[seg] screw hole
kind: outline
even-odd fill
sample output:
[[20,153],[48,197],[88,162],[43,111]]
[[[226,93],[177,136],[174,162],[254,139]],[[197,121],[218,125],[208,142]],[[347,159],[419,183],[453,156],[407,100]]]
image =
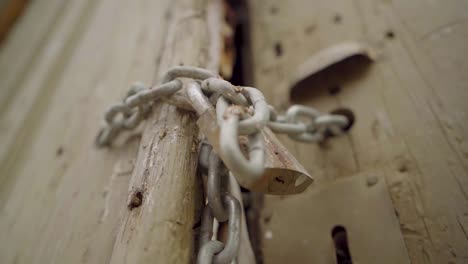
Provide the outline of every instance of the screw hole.
[[274,45],[275,55],[278,57],[282,56],[283,52],[283,48],[281,43],[277,42],[279,43],[277,43]]
[[348,131],[351,129],[355,122],[355,116],[352,110],[351,110],[347,108],[339,108],[329,112],[332,114],[341,115],[345,116],[349,120],[349,124],[342,130],[347,131]]
[[402,164],[398,169],[399,172],[404,173],[408,171],[408,168],[406,164]]
[[337,264],[352,264],[352,260],[349,248],[346,229],[342,226],[338,225],[339,226],[335,226],[332,230],[332,238],[334,243],[335,251],[337,262]]
[[393,39],[395,38],[395,34],[392,30],[388,30],[387,32],[386,30],[385,37],[388,39]]
[[340,24],[342,21],[342,16],[339,14],[335,14],[333,18],[333,22],[336,24]]
[[272,6],[270,9],[270,13],[274,15],[278,13],[278,8],[276,6]]
[[56,156],[61,156],[63,154],[64,150],[62,146],[60,146],[56,151]]
[[306,35],[310,35],[311,34],[315,31],[316,27],[315,25],[309,25],[311,26],[307,26],[304,31]]

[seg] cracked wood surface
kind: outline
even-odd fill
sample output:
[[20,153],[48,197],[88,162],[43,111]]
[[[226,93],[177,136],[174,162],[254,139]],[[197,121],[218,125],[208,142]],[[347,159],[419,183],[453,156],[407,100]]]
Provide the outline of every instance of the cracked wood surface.
[[[367,42],[381,51],[380,57],[371,65],[364,66],[361,61],[351,61],[316,75],[306,89],[293,96],[294,102],[307,104],[326,112],[339,107],[351,108],[356,116],[356,122],[349,135],[335,139],[321,146],[296,143],[282,137],[288,146],[320,184],[327,184],[337,179],[374,171],[382,172],[386,180],[410,259],[414,263],[465,263],[468,258],[467,218],[468,214],[468,136],[466,73],[468,69],[468,58],[466,54],[467,30],[467,2],[462,0],[440,1],[369,0],[339,1],[272,1],[256,0],[250,2],[252,51],[254,72],[252,85],[263,89],[270,102],[284,108],[281,90],[288,89],[288,78],[307,57],[331,45],[350,40]],[[265,197],[262,223],[263,232],[272,231],[263,240],[265,263],[283,263],[281,258],[271,259],[280,248],[285,259],[294,252],[292,244],[304,241],[289,241],[288,245],[282,245],[283,238],[269,225],[281,211],[274,211],[292,197]],[[297,215],[289,216],[304,219],[302,228],[310,228],[305,220],[314,214],[313,207],[307,212],[307,199],[314,191],[312,186],[304,195],[294,198]],[[288,232],[287,237],[295,237],[294,232]]]
[[[195,179],[197,131],[192,115],[166,105],[157,107],[144,129],[141,147],[139,134],[143,128],[123,136],[113,149],[98,150],[93,145],[105,109],[123,96],[131,83],[136,80],[149,84],[158,82],[168,67],[181,63],[217,69],[218,60],[209,49],[217,37],[207,20],[216,22],[218,18],[207,7],[215,1],[147,1],[101,0],[69,1],[39,0],[32,1],[3,44],[0,54],[0,109],[0,232],[4,241],[0,249],[0,263],[147,263],[162,260],[166,263],[188,263],[192,257],[193,237],[198,219],[197,209],[201,202],[200,189]],[[136,188],[142,191],[142,205],[130,211],[127,206],[128,198]]]

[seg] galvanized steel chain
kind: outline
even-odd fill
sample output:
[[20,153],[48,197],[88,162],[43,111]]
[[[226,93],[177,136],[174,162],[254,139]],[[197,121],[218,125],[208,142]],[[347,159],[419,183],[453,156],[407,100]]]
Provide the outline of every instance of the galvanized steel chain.
[[[240,244],[241,212],[241,205],[238,199],[229,192],[228,180],[229,172],[216,153],[212,150],[210,145],[203,143],[200,149],[199,161],[200,167],[207,172],[206,191],[207,203],[204,208],[202,217],[202,221],[200,230],[199,249],[197,257],[197,263],[202,264],[207,264],[211,263],[220,264],[225,264],[230,263],[236,259]],[[219,237],[214,231],[214,219],[221,223],[228,221],[227,241],[224,243],[216,239]],[[213,240],[213,233],[215,239]]]
[[[183,84],[179,79],[175,79],[179,77],[190,78],[197,80],[204,79],[217,76],[211,72],[204,69],[191,67],[174,67],[167,72],[163,79],[163,83],[158,86],[147,88],[142,84],[138,83],[132,85],[123,102],[111,106],[105,113],[105,119],[107,126],[101,130],[96,139],[96,144],[100,147],[109,146],[122,130],[133,129],[137,127],[151,109],[153,102],[158,100],[167,99],[183,88]],[[168,102],[184,107],[184,101],[177,97],[173,101],[169,100]]]
[[[202,113],[208,107],[215,105],[218,122],[221,129],[221,146],[223,153],[227,155],[229,160],[243,167],[250,174],[257,174],[263,159],[261,154],[262,142],[259,142],[259,132],[263,127],[267,126],[275,133],[287,134],[292,139],[304,142],[319,142],[324,140],[327,135],[340,135],[350,122],[345,115],[324,114],[313,108],[300,105],[293,105],[287,110],[285,115],[278,115],[273,107],[267,104],[263,94],[257,88],[235,86],[211,72],[201,68],[186,66],[178,66],[169,70],[163,79],[163,84],[146,89],[141,83],[133,85],[122,103],[117,104],[109,108],[105,114],[106,127],[99,133],[96,142],[99,147],[110,145],[115,137],[123,130],[135,128],[147,115],[154,101],[163,100],[180,107]],[[250,160],[244,159],[237,142],[237,135],[247,135],[251,142],[249,151]],[[181,95],[176,93],[186,86],[186,94]],[[193,80],[185,85],[179,78]]]

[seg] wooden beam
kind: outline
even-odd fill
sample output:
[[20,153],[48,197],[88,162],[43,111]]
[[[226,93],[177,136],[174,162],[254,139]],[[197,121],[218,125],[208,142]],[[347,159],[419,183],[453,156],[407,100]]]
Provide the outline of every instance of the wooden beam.
[[[202,203],[201,185],[196,175],[198,160],[197,150],[198,144],[198,129],[195,123],[196,117],[193,113],[181,110],[172,105],[160,105],[156,107],[155,113],[147,122],[130,185],[129,203],[141,203],[138,207],[133,204],[125,214],[118,234],[111,261],[113,263],[151,263],[156,260],[162,263],[188,263],[193,260],[195,231],[200,219],[200,211]],[[212,53],[208,52],[214,47],[219,47],[220,32],[209,31],[210,26],[216,26],[222,23],[222,9],[219,1],[200,1],[185,0],[173,2],[168,10],[168,22],[167,40],[161,52],[161,60],[158,69],[159,77],[174,65],[190,65],[202,67],[210,67],[212,71],[217,72],[216,63],[219,57],[219,50]],[[209,8],[212,4],[219,8]],[[206,19],[212,16],[216,19]]]

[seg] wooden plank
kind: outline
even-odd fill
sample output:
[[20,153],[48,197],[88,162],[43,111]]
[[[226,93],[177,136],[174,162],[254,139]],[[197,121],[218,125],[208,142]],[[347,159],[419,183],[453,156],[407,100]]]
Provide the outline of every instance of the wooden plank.
[[[0,168],[7,168],[12,161],[13,146],[22,140],[22,136],[25,132],[21,129],[37,95],[41,93],[41,88],[47,87],[39,84],[45,80],[39,79],[51,75],[43,74],[36,77],[40,70],[46,71],[50,69],[49,65],[55,61],[57,54],[63,49],[57,49],[55,45],[47,47],[45,43],[65,43],[64,37],[68,32],[63,32],[63,28],[70,29],[69,23],[74,23],[75,15],[63,20],[62,34],[52,33],[58,31],[61,24],[57,23],[65,12],[60,12],[66,8],[66,1],[35,1],[29,5],[25,13],[19,20],[12,31],[2,45],[0,52],[0,91],[0,119],[1,133],[0,140],[2,147],[0,151]],[[1,182],[6,173],[0,173]],[[28,86],[24,83],[32,79]]]
[[[467,151],[466,138],[468,132],[466,118],[466,101],[468,93],[464,85],[468,59],[464,51],[466,14],[462,10],[467,10],[466,1],[431,2],[425,1],[373,1],[369,0],[349,1],[264,1],[251,1],[252,29],[254,84],[263,89],[271,102],[280,102],[275,91],[288,88],[288,77],[305,58],[330,45],[350,40],[365,41],[381,50],[381,57],[373,65],[365,67],[354,60],[333,70],[322,73],[310,83],[310,90],[295,97],[298,102],[308,104],[326,112],[338,107],[346,107],[352,109],[357,118],[356,124],[347,137],[336,139],[320,146],[298,144],[285,139],[286,144],[295,152],[312,175],[325,182],[373,169],[383,170],[411,261],[415,263],[462,263],[466,261],[466,251],[468,240],[462,224],[468,209]],[[274,207],[274,199],[266,196],[265,205]],[[266,257],[277,248],[265,247],[264,252]],[[296,203],[308,203],[307,194]],[[338,93],[330,92],[330,88],[341,87]],[[288,234],[292,237],[298,234]]]

